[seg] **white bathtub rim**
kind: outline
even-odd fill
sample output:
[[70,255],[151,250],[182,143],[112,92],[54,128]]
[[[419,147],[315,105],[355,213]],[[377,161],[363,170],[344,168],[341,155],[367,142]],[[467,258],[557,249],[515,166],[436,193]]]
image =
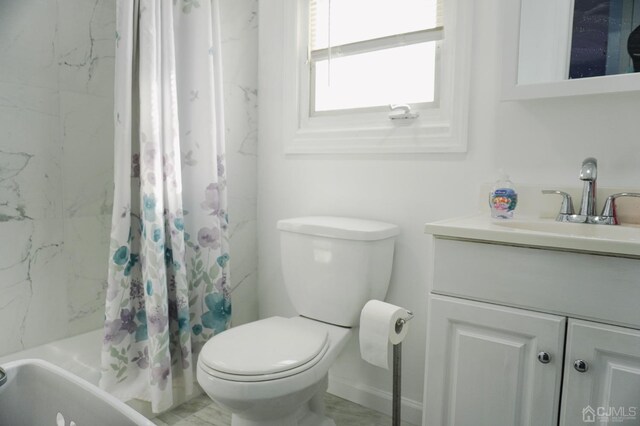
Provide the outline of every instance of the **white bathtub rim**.
[[[48,343],[0,357],[0,365],[10,362],[25,359],[38,359],[46,361],[73,374],[99,388],[101,372],[101,360],[104,328],[94,330]],[[158,414],[153,412],[149,401],[128,395],[110,395],[124,402],[135,410],[148,418],[153,418]],[[174,396],[174,402],[171,409],[187,401],[204,393],[198,383],[194,379],[194,390],[192,394],[186,395],[182,392]]]
[[103,329],[100,328],[95,330],[78,335],[69,337],[10,354],[0,357],[0,365],[9,362],[25,359],[38,359],[46,361],[69,372],[98,387],[100,377],[101,355]]
[[35,359],[21,359],[2,364],[2,366],[7,372],[7,374],[11,374],[11,370],[16,369],[24,365],[36,365],[53,372],[63,377],[84,390],[84,391],[92,394],[109,403],[114,409],[138,423],[141,426],[155,426],[152,422],[138,412],[110,394],[87,381],[68,371],[51,363],[41,359],[33,358]]

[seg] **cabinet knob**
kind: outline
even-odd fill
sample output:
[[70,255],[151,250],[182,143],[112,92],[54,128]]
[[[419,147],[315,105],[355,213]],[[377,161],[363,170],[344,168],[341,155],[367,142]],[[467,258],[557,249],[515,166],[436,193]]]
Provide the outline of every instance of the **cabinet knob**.
[[537,357],[540,363],[541,362],[542,364],[546,364],[550,363],[551,359],[551,355],[548,353],[543,351],[538,353]]
[[581,373],[583,373],[587,371],[588,369],[588,365],[586,361],[578,359],[579,360],[574,361],[574,366],[575,370]]

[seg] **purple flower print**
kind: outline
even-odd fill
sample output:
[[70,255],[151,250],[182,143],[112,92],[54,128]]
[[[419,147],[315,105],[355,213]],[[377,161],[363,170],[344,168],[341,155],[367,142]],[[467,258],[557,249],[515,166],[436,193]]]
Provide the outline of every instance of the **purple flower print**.
[[128,334],[125,330],[122,330],[122,322],[119,318],[111,321],[106,321],[104,328],[105,329],[104,342],[106,344],[111,344],[116,345],[121,343]]
[[198,232],[198,237],[197,235],[199,245],[204,248],[211,248],[216,249],[220,247],[220,231],[216,228],[212,228],[202,227]]
[[149,366],[149,358],[148,347],[146,346],[145,345],[144,352],[138,351],[137,356],[132,359],[132,362],[135,362],[138,366],[139,368],[144,369],[148,368]]
[[165,390],[168,380],[168,378],[171,374],[169,358],[165,358],[162,362],[153,366],[151,372],[151,383],[158,386],[161,390]]
[[120,313],[121,324],[120,329],[127,331],[130,335],[136,331],[137,327],[134,320],[135,316],[135,309],[122,309]]
[[216,183],[210,183],[205,190],[205,201],[201,203],[201,207],[205,210],[211,210],[211,215],[215,215],[219,209],[220,200],[219,199],[219,185]]
[[167,320],[166,316],[160,313],[147,314],[147,321],[148,329],[153,335],[164,332],[167,326]]

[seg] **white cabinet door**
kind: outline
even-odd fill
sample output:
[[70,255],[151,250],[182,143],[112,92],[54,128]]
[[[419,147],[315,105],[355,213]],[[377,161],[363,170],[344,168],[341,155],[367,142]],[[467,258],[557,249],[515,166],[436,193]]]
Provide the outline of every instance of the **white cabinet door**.
[[[561,425],[572,426],[587,423],[605,424],[640,425],[640,331],[631,329],[577,320],[569,320],[565,367]],[[577,360],[583,360],[587,369],[583,372],[578,371],[574,365]]]
[[[565,318],[551,315],[483,303],[433,295],[430,297],[423,425],[430,426],[472,426],[557,425],[565,329]],[[537,356],[540,351],[550,354],[550,361],[546,364],[539,361]]]

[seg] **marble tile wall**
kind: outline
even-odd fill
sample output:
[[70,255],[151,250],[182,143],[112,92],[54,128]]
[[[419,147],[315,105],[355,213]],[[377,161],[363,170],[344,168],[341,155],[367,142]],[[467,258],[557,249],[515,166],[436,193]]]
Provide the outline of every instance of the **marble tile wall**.
[[0,2],[0,257],[0,338],[4,343],[0,348],[0,353],[5,354],[98,327],[103,317],[105,272],[112,189],[112,92],[113,84],[115,9],[114,2],[109,0],[31,0],[23,2]]
[[113,97],[114,71],[115,0],[58,0],[58,21],[57,60],[59,77],[60,127],[63,149],[61,166],[65,267],[63,279],[67,295],[68,336],[99,328],[104,318],[106,275],[113,192]]
[[[113,87],[115,4],[114,0],[31,0],[27,1],[0,1],[0,325],[0,355],[97,328],[102,324],[113,183]],[[232,283],[234,289],[234,323],[246,322],[257,317],[256,286],[257,252],[256,243],[257,23],[257,0],[221,0],[224,62],[225,102],[231,223]]]
[[222,41],[227,160],[228,195],[230,220],[231,279],[233,308],[232,325],[238,325],[258,318],[257,277],[258,256],[257,251],[257,145],[258,116],[257,111],[258,96],[257,92],[258,80],[257,70],[258,52],[258,0],[219,0],[220,9]]

